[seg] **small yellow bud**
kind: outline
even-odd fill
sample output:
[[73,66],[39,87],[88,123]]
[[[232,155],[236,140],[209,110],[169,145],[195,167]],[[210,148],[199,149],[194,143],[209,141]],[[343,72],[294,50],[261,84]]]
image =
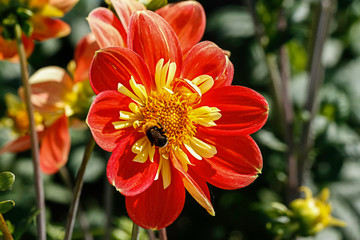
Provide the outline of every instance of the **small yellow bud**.
[[298,220],[300,224],[300,234],[304,236],[313,235],[321,231],[325,228],[329,226],[337,226],[344,227],[346,223],[331,216],[331,206],[328,202],[328,200],[330,193],[329,189],[326,188],[325,187],[317,197],[313,197],[311,191],[308,187],[304,187],[304,186],[299,189],[304,192],[306,198],[302,199],[296,199],[290,203],[290,209],[293,213],[294,218]]

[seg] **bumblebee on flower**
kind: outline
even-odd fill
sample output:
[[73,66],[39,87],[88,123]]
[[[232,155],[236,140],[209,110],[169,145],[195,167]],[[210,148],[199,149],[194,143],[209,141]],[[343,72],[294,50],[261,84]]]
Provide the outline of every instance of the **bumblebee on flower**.
[[261,154],[256,144],[249,135],[261,128],[267,119],[268,105],[261,95],[245,87],[231,86],[232,74],[228,69],[231,65],[221,49],[212,42],[201,42],[193,46],[184,57],[178,37],[169,24],[161,17],[155,13],[145,10],[133,13],[129,23],[127,47],[110,47],[101,49],[95,54],[90,71],[90,83],[97,96],[90,107],[87,122],[98,145],[108,151],[112,152],[107,168],[107,175],[110,183],[114,185],[119,192],[126,196],[126,205],[129,215],[136,224],[149,229],[158,229],[168,226],[178,217],[184,205],[185,197],[185,188],[211,215],[215,215],[206,182],[223,189],[236,189],[246,186],[255,180],[262,167]]

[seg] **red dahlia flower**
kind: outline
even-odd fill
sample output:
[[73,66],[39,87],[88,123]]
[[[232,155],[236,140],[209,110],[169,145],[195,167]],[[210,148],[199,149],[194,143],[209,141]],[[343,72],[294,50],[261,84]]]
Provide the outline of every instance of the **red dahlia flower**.
[[101,49],[95,54],[90,70],[90,82],[97,95],[89,110],[87,122],[98,145],[112,154],[108,162],[107,169],[108,180],[121,193],[126,196],[126,205],[128,213],[134,222],[144,228],[157,229],[166,227],[176,219],[182,210],[185,199],[185,188],[211,215],[215,215],[206,182],[223,189],[236,189],[246,186],[255,180],[262,167],[262,158],[258,147],[249,135],[260,129],[267,119],[268,107],[266,100],[259,94],[252,90],[241,86],[229,86],[233,75],[224,75],[228,65],[222,50],[211,42],[201,42],[191,48],[184,60],[178,38],[168,23],[156,13],[149,11],[138,11],[131,16],[128,32],[127,48],[121,47],[112,47]]

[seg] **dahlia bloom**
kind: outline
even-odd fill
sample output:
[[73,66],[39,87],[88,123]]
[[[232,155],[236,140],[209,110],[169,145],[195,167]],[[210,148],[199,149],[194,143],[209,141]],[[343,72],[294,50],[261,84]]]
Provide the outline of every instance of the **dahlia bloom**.
[[229,65],[223,51],[212,42],[201,42],[192,47],[184,57],[178,37],[170,25],[164,19],[154,12],[145,10],[135,12],[130,18],[128,27],[126,47],[110,47],[101,49],[95,54],[90,70],[90,82],[94,91],[97,95],[89,110],[87,122],[98,145],[105,150],[112,153],[107,166],[107,176],[109,181],[121,193],[125,195],[127,211],[132,220],[141,227],[149,229],[158,229],[166,227],[178,217],[184,205],[186,189],[211,215],[215,214],[206,182],[223,189],[237,189],[246,186],[254,181],[262,168],[262,158],[258,147],[249,135],[260,129],[267,119],[268,107],[266,100],[259,94],[252,90],[241,86],[230,86],[233,76],[227,72]]
[[[52,66],[43,68],[34,73],[29,80],[32,92],[31,101],[35,110],[35,120],[37,124],[37,131],[40,141],[40,166],[43,173],[50,174],[54,174],[67,163],[71,142],[69,131],[69,125],[78,125],[80,119],[84,120],[92,99],[93,92],[90,86],[87,75],[88,69],[85,68],[90,66],[90,60],[98,47],[91,35],[88,35],[80,41],[75,51],[75,65],[79,67],[74,69],[74,81],[65,70],[59,67]],[[8,143],[0,149],[0,154],[7,152],[19,152],[27,150],[31,148],[30,138],[28,132],[28,118],[25,109],[25,103],[13,101],[8,101],[8,118],[13,121],[12,127],[18,134],[18,138]],[[23,95],[21,87],[18,94]]]
[[61,20],[56,18],[61,17],[75,5],[79,0],[0,0],[0,60],[18,61],[18,57],[16,43],[14,33],[14,29],[16,24],[20,25],[24,34],[23,34],[22,38],[28,57],[32,53],[34,46],[33,40],[42,41],[51,38],[63,37],[69,34],[71,30],[69,25]]
[[[110,0],[111,4],[116,12],[117,16],[110,10],[102,7],[97,8],[90,13],[88,19],[90,27],[96,38],[98,43],[101,48],[115,46],[127,47],[127,38],[129,27],[130,17],[133,12],[146,9],[146,7],[141,3],[135,0]],[[183,1],[176,3],[167,5],[157,10],[156,13],[163,17],[171,26],[177,35],[184,55],[193,46],[201,40],[205,30],[206,21],[205,12],[201,4],[195,1]]]

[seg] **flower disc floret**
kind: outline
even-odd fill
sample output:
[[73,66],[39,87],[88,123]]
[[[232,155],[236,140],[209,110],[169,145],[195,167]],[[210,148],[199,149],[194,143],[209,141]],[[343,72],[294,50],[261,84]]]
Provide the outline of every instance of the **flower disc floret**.
[[152,96],[149,97],[144,107],[140,108],[141,112],[144,117],[144,122],[159,124],[163,126],[166,132],[170,146],[175,145],[180,145],[188,140],[195,135],[196,130],[195,126],[189,117],[190,112],[192,111],[192,107],[188,105],[186,98],[180,94],[176,93],[171,93],[167,91],[163,91],[159,93],[155,92]]

